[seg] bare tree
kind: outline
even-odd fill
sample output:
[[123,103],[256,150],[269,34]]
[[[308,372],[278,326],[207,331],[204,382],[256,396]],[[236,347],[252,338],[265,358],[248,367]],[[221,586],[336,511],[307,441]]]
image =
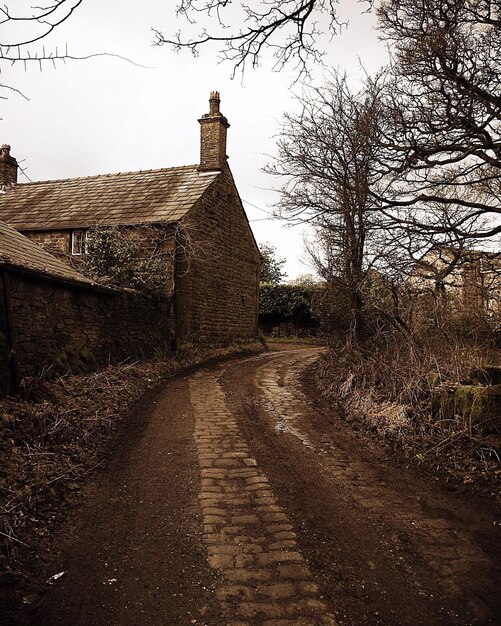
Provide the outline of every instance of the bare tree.
[[[490,237],[501,232],[499,220],[501,191],[500,177],[501,63],[501,0],[383,0],[378,9],[380,28],[392,51],[393,84],[387,110],[389,134],[385,137],[384,178],[378,192],[390,216],[418,229],[439,234],[450,228],[461,237]],[[156,29],[157,44],[172,44],[177,49],[188,49],[197,55],[200,48],[212,42],[222,47],[221,57],[233,64],[234,70],[258,66],[265,49],[272,50],[276,69],[290,63],[295,64],[299,76],[308,71],[309,62],[321,62],[324,55],[319,43],[320,25],[332,36],[341,28],[338,0],[262,0],[251,5],[223,0],[182,0],[176,12],[192,24],[208,18],[210,26],[192,39],[180,33],[170,38]],[[437,211],[429,212],[430,203],[442,203],[442,214],[437,222]],[[468,209],[458,217],[454,207],[458,206]],[[368,10],[374,5],[368,0],[360,8]],[[478,219],[488,218],[482,225]]]
[[[265,50],[271,50],[275,62],[274,69],[279,69],[288,64],[292,64],[301,75],[308,72],[309,63],[321,63],[325,53],[319,48],[319,38],[323,33],[319,22],[324,21],[326,32],[331,36],[335,34],[345,25],[339,16],[338,10],[339,0],[262,0],[250,3],[240,2],[237,7],[228,0],[181,0],[177,10],[178,15],[184,17],[190,24],[197,23],[200,18],[209,17],[211,24],[210,31],[204,28],[197,36],[185,39],[179,30],[175,36],[166,36],[159,30],[154,29],[158,45],[171,44],[178,50],[189,49],[194,55],[198,54],[200,48],[213,41],[222,47],[221,58],[233,64],[233,74],[238,70],[244,71],[248,63],[253,68],[258,66]],[[373,0],[361,0],[366,8],[372,6]],[[243,26],[229,26],[230,22]]]
[[388,134],[381,139],[386,148],[382,153],[386,185],[379,188],[379,198],[389,210],[388,214],[412,228],[438,234],[451,231],[462,237],[490,237],[501,232],[501,74],[501,0],[420,0],[384,0],[378,10],[382,32],[389,42],[393,56],[391,70],[393,79],[387,100]]
[[278,155],[266,170],[285,179],[278,208],[280,214],[290,220],[307,222],[316,226],[327,250],[328,266],[318,267],[326,280],[333,278],[343,281],[346,288],[352,313],[352,332],[359,339],[362,331],[362,284],[371,262],[370,252],[374,233],[383,227],[378,204],[368,192],[375,183],[380,115],[380,86],[376,83],[371,83],[359,93],[352,93],[344,76],[333,75],[332,81],[324,87],[306,91],[299,99],[302,111],[298,114],[285,114],[278,144]]
[[[382,209],[381,162],[387,148],[384,138],[391,133],[384,104],[387,86],[382,78],[377,81],[367,80],[361,93],[353,93],[348,86],[346,77],[335,75],[326,87],[307,90],[300,98],[301,113],[285,115],[278,144],[278,156],[266,171],[284,179],[278,211],[285,219],[313,224],[317,237],[306,247],[310,257],[319,273],[339,296],[348,300],[351,313],[351,336],[358,341],[365,336],[365,311],[372,310],[414,344],[415,340],[407,318],[412,312],[408,305],[404,315],[403,299],[412,287],[411,278],[419,261],[433,249],[446,249],[453,252],[444,256],[445,262],[429,268],[426,285],[432,300],[437,302],[437,309],[443,305],[442,290],[444,284],[468,251],[477,241],[470,230],[476,222],[464,223],[465,235],[457,233],[454,226],[469,211],[466,207],[435,202],[428,207],[438,231],[432,232],[404,219],[395,219],[395,215],[387,216]],[[407,303],[413,301],[406,296]]]

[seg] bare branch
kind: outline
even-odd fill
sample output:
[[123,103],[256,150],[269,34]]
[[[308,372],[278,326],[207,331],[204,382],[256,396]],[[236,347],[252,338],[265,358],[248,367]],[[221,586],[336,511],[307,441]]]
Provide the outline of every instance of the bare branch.
[[11,13],[7,5],[0,7],[0,21],[0,26],[4,26],[9,23],[27,24],[31,27],[38,25],[42,25],[42,32],[35,34],[22,37],[16,37],[12,42],[4,41],[0,43],[0,47],[10,47],[30,45],[44,38],[52,32],[59,26],[71,17],[74,11],[82,4],[83,0],[55,0],[53,5],[46,7],[33,7],[34,13],[28,16],[16,15]]
[[[379,190],[372,190],[390,215],[404,220],[407,225],[437,233],[444,233],[445,224],[438,225],[430,219],[439,203],[444,216],[452,206],[462,207],[461,218],[450,223],[449,228],[461,237],[491,237],[501,232],[501,73],[501,3],[497,0],[458,0],[452,3],[435,0],[384,0],[378,9],[382,30],[391,47],[393,56],[391,88],[386,99],[386,132],[382,136],[381,184]],[[483,215],[487,223],[473,233],[472,226]],[[405,219],[402,211],[396,212],[397,208],[408,209]]]
[[[338,11],[338,0],[264,0],[247,5],[243,2],[239,3],[240,14],[236,15],[234,5],[227,0],[182,0],[177,10],[178,15],[186,19],[189,24],[195,24],[200,17],[208,17],[211,21],[212,30],[203,29],[198,36],[185,39],[179,31],[173,36],[166,36],[159,29],[153,29],[156,45],[170,44],[176,51],[187,49],[197,56],[201,48],[211,42],[222,45],[220,52],[220,60],[230,62],[233,67],[232,77],[239,71],[244,72],[248,64],[253,68],[258,67],[265,50],[270,50],[274,60],[273,69],[278,70],[289,64],[293,65],[298,77],[309,73],[309,63],[322,64],[325,53],[319,47],[319,39],[324,33],[319,27],[320,19],[327,17],[327,31],[332,36],[348,25],[340,19]],[[227,26],[227,23],[244,24],[242,28]],[[369,8],[374,0],[362,0]]]

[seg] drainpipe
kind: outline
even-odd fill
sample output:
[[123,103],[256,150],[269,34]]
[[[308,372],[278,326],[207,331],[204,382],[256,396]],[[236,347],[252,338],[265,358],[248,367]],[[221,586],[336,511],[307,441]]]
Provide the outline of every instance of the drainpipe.
[[9,276],[7,272],[3,270],[2,275],[2,284],[4,296],[4,301],[6,324],[6,336],[8,352],[9,377],[7,387],[7,393],[10,394],[15,393],[18,389],[18,372],[16,355],[15,350],[15,337],[13,329],[13,320],[10,297],[10,289]]

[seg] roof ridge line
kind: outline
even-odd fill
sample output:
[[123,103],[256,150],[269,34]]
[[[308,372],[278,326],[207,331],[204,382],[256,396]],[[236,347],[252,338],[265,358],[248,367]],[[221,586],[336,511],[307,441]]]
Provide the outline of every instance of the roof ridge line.
[[118,176],[154,172],[158,172],[177,169],[187,169],[198,168],[197,164],[176,166],[161,168],[152,168],[144,170],[133,170],[125,172],[111,172],[104,174],[98,174],[86,176],[71,177],[58,179],[50,179],[38,181],[32,181],[24,183],[17,183],[14,185],[14,189],[18,186],[28,186],[49,183],[58,183],[62,182],[83,180],[103,178],[114,176]]

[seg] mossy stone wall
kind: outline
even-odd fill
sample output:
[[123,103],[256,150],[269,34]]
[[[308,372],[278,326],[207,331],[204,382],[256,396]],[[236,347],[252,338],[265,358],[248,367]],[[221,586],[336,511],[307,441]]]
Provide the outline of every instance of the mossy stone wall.
[[451,388],[436,388],[432,390],[432,414],[435,420],[463,420],[466,427],[479,426],[483,433],[487,434],[496,432],[501,433],[501,385],[484,386],[480,385],[459,385]]

